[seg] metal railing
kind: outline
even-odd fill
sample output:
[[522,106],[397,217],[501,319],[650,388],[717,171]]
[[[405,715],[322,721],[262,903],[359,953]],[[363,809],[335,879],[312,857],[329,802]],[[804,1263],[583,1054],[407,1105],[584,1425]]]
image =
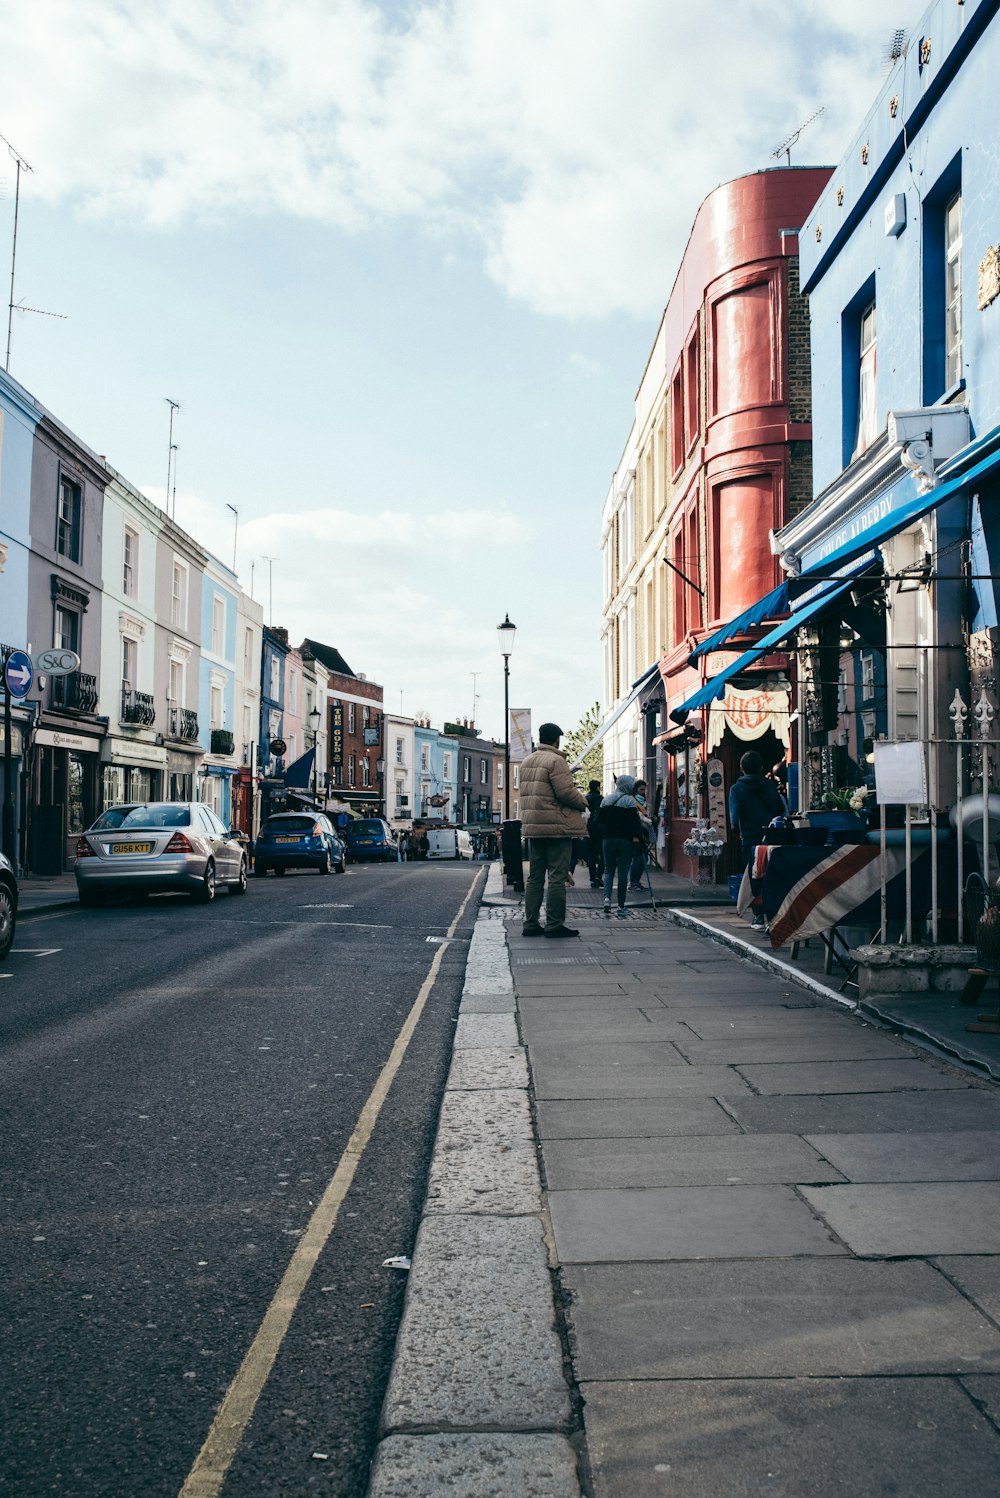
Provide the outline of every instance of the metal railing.
[[51,706],[65,711],[83,713],[92,713],[96,711],[98,700],[97,675],[77,671],[65,676],[54,677],[51,682]]
[[140,692],[124,685],[122,689],[120,719],[122,723],[151,727],[156,721],[154,698],[151,694]]
[[169,709],[169,732],[173,738],[191,742],[198,740],[199,728],[196,712],[174,706]]

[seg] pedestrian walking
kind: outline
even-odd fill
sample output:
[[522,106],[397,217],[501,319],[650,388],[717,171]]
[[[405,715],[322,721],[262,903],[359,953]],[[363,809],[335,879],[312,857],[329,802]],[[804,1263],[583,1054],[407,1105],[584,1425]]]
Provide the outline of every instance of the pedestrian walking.
[[[745,752],[740,761],[741,776],[733,784],[729,793],[729,817],[733,829],[738,832],[741,844],[742,867],[746,869],[751,861],[754,846],[761,842],[764,830],[774,817],[786,815],[788,805],[773,780],[764,775],[762,758],[758,752],[752,750]],[[754,926],[764,926],[763,918],[755,917]]]
[[615,790],[603,799],[598,816],[599,831],[603,841],[604,877],[604,912],[610,913],[616,871],[618,876],[617,904],[619,918],[624,918],[630,868],[636,848],[642,843],[643,831],[639,812],[634,796],[635,778],[627,775],[620,775],[617,780]]
[[649,840],[652,830],[652,821],[647,812],[647,786],[645,780],[636,780],[633,795],[638,810],[643,831],[642,841],[634,852],[630,869],[630,886],[633,891],[641,891],[646,870]]
[[602,798],[601,786],[599,781],[593,779],[589,781],[586,800],[589,813],[588,828],[587,858],[591,888],[601,888],[604,869],[602,840],[598,830],[598,819]]
[[[578,937],[579,931],[565,926],[566,888],[574,839],[587,834],[583,814],[588,805],[575,783],[564,754],[558,746],[563,732],[557,724],[543,723],[538,730],[539,747],[520,764],[519,779],[522,834],[530,842],[529,871],[526,883],[523,935],[556,938]],[[544,895],[546,917],[544,928],[539,919]]]

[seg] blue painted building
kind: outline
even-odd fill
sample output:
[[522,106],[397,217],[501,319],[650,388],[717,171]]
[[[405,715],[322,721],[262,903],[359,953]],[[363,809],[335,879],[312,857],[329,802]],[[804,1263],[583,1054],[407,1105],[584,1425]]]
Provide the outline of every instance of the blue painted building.
[[199,719],[202,724],[206,753],[199,771],[199,797],[229,826],[232,820],[232,783],[238,768],[235,737],[235,697],[238,606],[239,584],[235,574],[215,557],[209,555],[206,561],[201,598],[201,644],[199,690]]
[[437,820],[451,822],[457,819],[457,775],[458,771],[456,741],[427,724],[416,723],[414,729],[414,750],[415,758],[414,781],[415,814],[418,819]]
[[[1000,63],[1000,0],[935,0],[917,23],[800,235],[800,266],[811,312],[814,501],[774,537],[775,550],[798,588],[856,575],[799,634],[800,760],[808,804],[843,778],[846,750],[856,776],[870,726],[889,740],[954,738],[949,710],[956,688],[965,696],[998,671],[996,583],[983,575],[1000,573],[1000,184],[994,125],[981,104],[991,96]],[[944,749],[931,759],[930,802],[946,808],[955,796],[955,758]],[[862,704],[855,672],[866,654],[875,658]]]
[[[13,649],[44,648],[50,640],[29,640],[28,599],[32,459],[36,429],[40,413],[30,395],[8,375],[0,369],[0,642]],[[12,704],[12,724],[10,757],[15,816],[15,846],[20,848],[23,813],[23,782],[21,772],[25,746],[34,706]],[[0,805],[6,799],[4,719],[0,712]]]
[[261,796],[261,819],[269,814],[272,799],[281,797],[284,788],[283,775],[286,763],[285,757],[272,751],[272,741],[283,739],[284,719],[286,660],[290,649],[287,630],[265,625],[262,634],[261,674],[261,698],[259,744],[259,784]]

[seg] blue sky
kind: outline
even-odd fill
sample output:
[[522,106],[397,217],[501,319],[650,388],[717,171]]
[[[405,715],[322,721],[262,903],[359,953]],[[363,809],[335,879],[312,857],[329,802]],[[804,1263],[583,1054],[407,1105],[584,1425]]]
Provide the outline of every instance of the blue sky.
[[[388,706],[442,718],[472,715],[475,671],[480,726],[502,736],[502,668],[493,628],[507,610],[520,629],[512,664],[512,701],[571,727],[600,693],[599,514],[631,421],[632,400],[699,201],[722,179],[772,165],[771,149],[821,103],[825,108],[792,160],[835,162],[881,82],[881,52],[894,26],[918,27],[919,12],[850,0],[805,0],[794,9],[761,0],[682,6],[659,0],[450,0],[450,4],[376,5],[369,0],[176,0],[159,8],[133,0],[0,0],[0,129],[35,168],[23,181],[15,299],[67,317],[15,314],[11,374],[157,502],[166,482],[168,396],[178,399],[177,518],[204,544],[231,561],[234,505],[239,509],[238,570],[267,608],[265,555],[273,555],[274,622],[337,645],[354,669],[384,683]],[[0,160],[0,279],[7,285],[13,201],[13,162]]]

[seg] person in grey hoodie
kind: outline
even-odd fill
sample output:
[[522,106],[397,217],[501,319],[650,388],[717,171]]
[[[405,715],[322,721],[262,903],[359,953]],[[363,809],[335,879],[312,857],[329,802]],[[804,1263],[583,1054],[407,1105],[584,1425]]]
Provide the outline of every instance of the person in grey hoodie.
[[634,854],[643,841],[643,831],[639,811],[634,796],[636,782],[634,776],[622,775],[617,778],[615,790],[603,799],[598,814],[599,834],[603,841],[604,863],[604,911],[609,914],[616,870],[618,875],[618,917],[624,918],[630,865]]

